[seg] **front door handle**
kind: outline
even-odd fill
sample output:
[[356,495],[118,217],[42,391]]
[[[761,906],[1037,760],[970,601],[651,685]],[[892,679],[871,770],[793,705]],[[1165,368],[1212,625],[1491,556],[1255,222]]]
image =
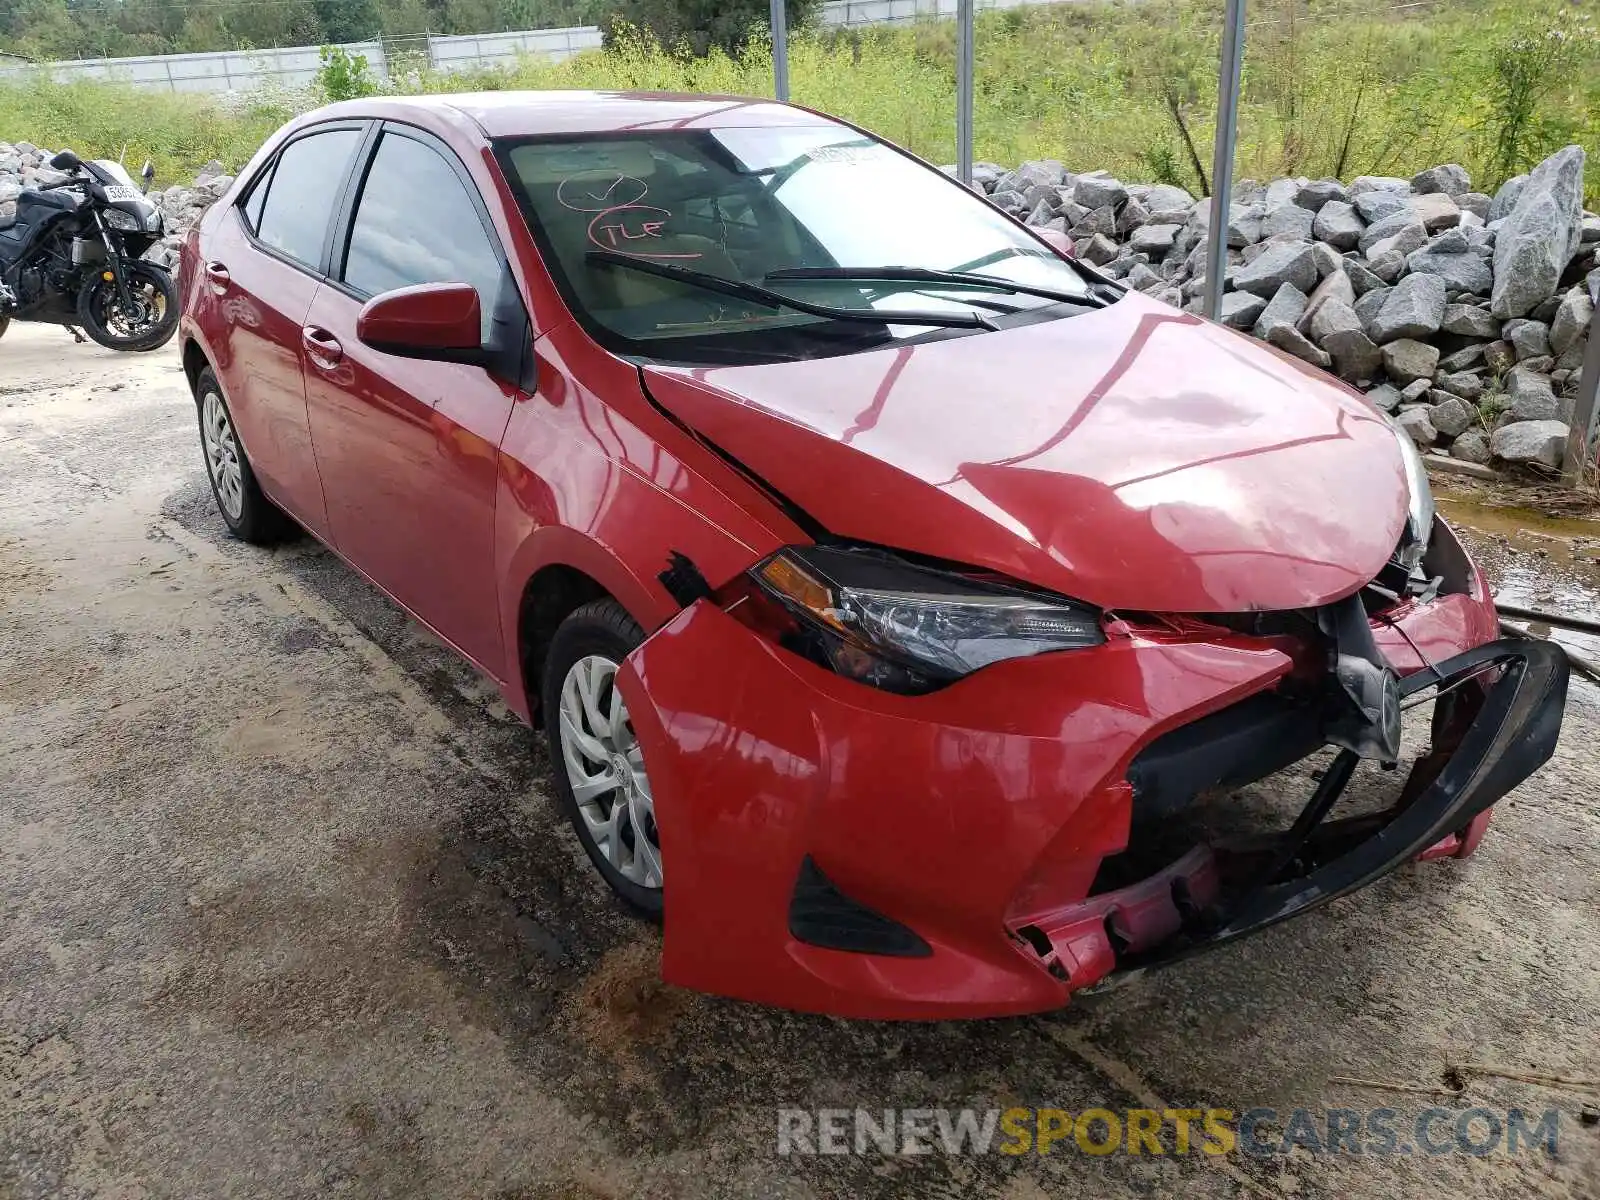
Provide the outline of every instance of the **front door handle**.
[[213,261],[206,264],[205,270],[211,287],[214,293],[220,295],[226,291],[231,281],[231,276],[225,265],[219,261]]
[[342,358],[343,353],[341,344],[331,332],[319,326],[309,325],[302,330],[302,343],[308,355],[319,366],[330,369],[339,363]]

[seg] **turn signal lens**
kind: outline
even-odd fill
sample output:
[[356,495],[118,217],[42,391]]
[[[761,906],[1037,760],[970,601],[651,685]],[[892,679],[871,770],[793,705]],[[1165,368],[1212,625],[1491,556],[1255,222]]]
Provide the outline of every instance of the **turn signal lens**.
[[777,555],[760,568],[761,578],[770,588],[830,626],[843,631],[844,627],[834,612],[833,596],[829,587],[804,569],[796,560],[784,555]]

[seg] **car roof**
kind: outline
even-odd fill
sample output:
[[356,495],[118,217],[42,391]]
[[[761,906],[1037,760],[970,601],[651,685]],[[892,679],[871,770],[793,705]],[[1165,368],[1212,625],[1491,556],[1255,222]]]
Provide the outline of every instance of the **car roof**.
[[397,117],[410,110],[452,110],[470,119],[490,138],[572,133],[716,128],[742,126],[795,126],[835,124],[825,116],[806,109],[763,98],[652,92],[578,91],[498,91],[406,97],[395,96],[338,106],[340,115],[358,115]]

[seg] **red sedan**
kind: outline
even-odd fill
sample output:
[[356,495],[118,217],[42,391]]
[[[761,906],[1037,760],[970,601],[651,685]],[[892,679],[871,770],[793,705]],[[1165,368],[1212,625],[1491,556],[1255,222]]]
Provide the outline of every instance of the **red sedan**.
[[[1303,912],[1416,858],[1470,853],[1496,801],[1549,758],[1560,726],[1567,664],[1543,642],[1502,642],[1485,582],[1434,508],[1417,450],[1355,391],[1272,348],[1127,290],[921,161],[847,123],[768,100],[654,95],[499,93],[341,103],[298,118],[265,145],[183,246],[181,339],[211,481],[226,525],[253,543],[307,529],[497,683],[511,708],[546,732],[559,797],[591,861],[625,902],[664,919],[664,978],[686,986],[789,1007],[874,1018],[1031,1012]],[[1280,828],[1206,834],[1217,798],[1332,746],[1335,751],[1299,816]],[[1385,809],[1330,816],[1359,761],[1402,761],[1403,709],[1435,696],[1431,733]]]

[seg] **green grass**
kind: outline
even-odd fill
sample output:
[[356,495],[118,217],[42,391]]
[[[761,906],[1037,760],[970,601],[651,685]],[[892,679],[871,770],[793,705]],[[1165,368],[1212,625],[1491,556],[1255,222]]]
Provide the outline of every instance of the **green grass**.
[[[1531,0],[1462,0],[1397,10],[1345,0],[1258,0],[1250,10],[1236,172],[1259,179],[1281,174],[1407,174],[1442,161],[1462,161],[1484,191],[1563,144],[1576,141],[1591,149],[1587,183],[1592,205],[1600,201],[1600,46],[1582,7]],[[1171,106],[1175,104],[1209,174],[1214,123],[1220,2],[1145,0],[1138,4],[1100,3],[984,13],[977,24],[976,156],[1010,165],[1024,158],[1055,157],[1077,171],[1103,167],[1131,180],[1165,177],[1199,191]],[[81,153],[151,155],[166,179],[215,157],[236,169],[298,102],[283,96],[261,98],[229,115],[204,99],[82,84],[0,88],[0,135],[53,147],[70,144]],[[938,163],[954,159],[954,30],[949,23],[929,23],[791,40],[792,99],[856,121]],[[758,43],[743,55],[686,59],[640,43],[553,64],[525,60],[514,69],[420,78],[421,91],[485,88],[640,88],[761,95],[771,93],[771,61]],[[1498,80],[1520,80],[1526,91],[1497,101]],[[1505,112],[1522,113],[1508,141]]]
[[88,81],[59,84],[39,81],[29,85],[0,86],[0,136],[12,142],[28,141],[51,150],[70,147],[84,157],[123,157],[134,172],[148,156],[157,168],[157,187],[191,182],[198,169],[211,159],[219,159],[231,171],[242,166],[269,135],[302,107],[283,97],[263,96],[231,113],[204,97],[154,92]]

